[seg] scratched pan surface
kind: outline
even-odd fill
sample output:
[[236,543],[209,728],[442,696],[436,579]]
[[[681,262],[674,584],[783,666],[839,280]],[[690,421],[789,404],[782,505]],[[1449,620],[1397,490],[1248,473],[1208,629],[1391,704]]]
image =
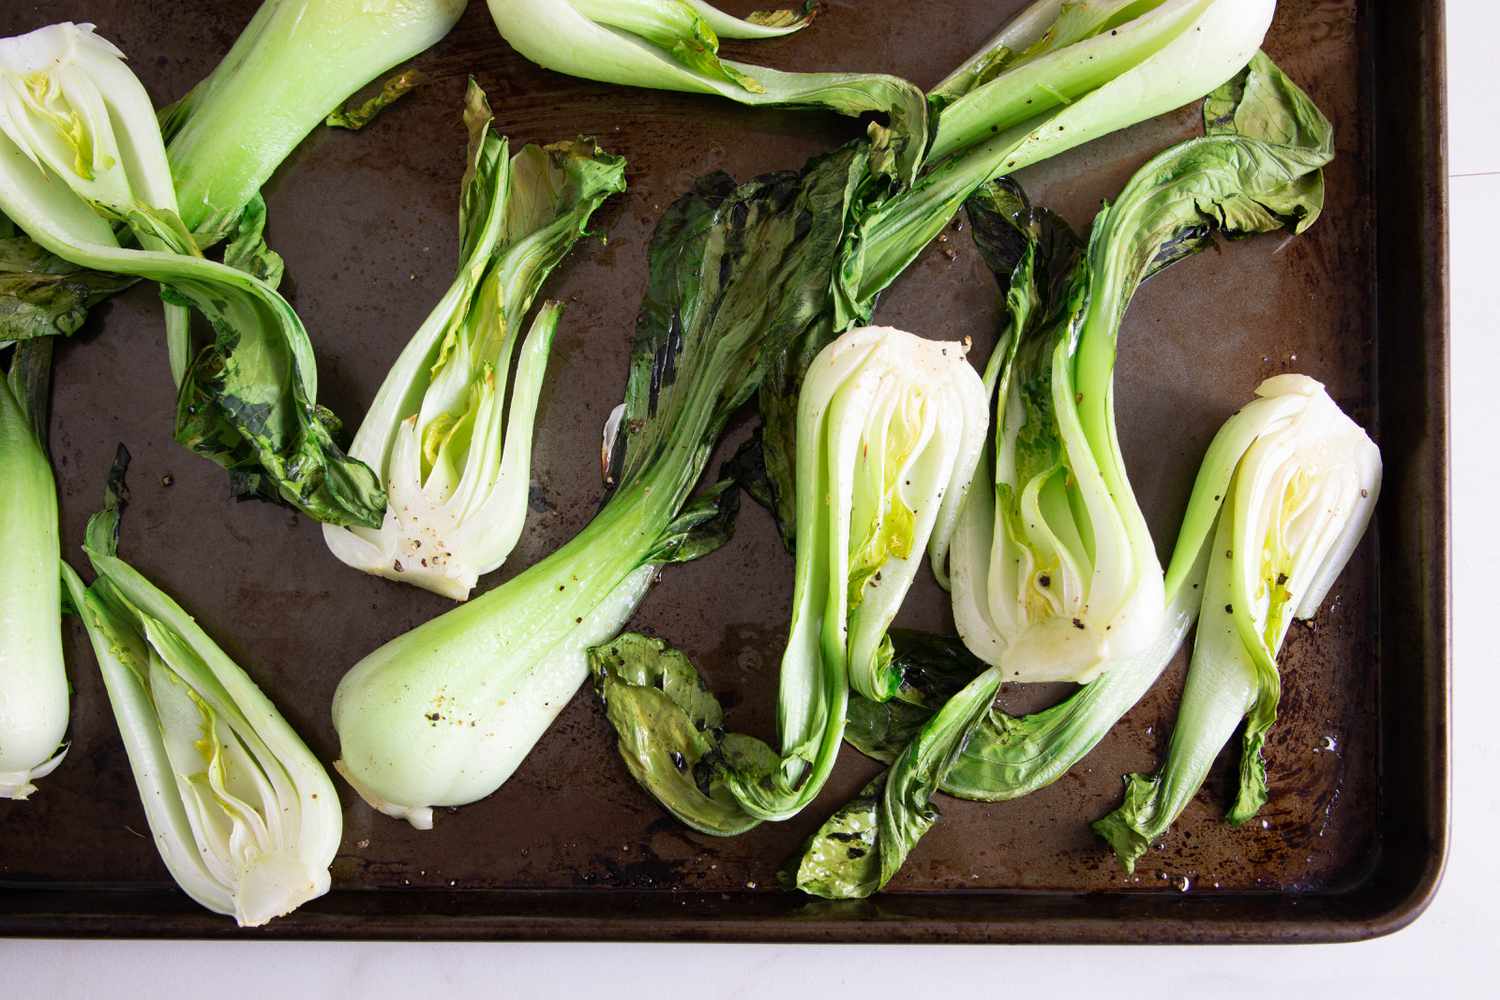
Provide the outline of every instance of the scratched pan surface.
[[[1228,752],[1171,834],[1127,877],[1086,828],[1118,801],[1121,773],[1152,768],[1170,732],[1186,658],[1064,779],[1022,801],[990,806],[942,799],[943,818],[884,896],[868,903],[825,905],[776,889],[776,868],[876,767],[848,748],[826,792],[797,820],[724,841],[691,833],[664,814],[627,776],[593,695],[576,696],[509,784],[481,803],[441,812],[427,834],[372,813],[340,782],[347,820],[331,895],[257,934],[283,936],[719,938],[737,940],[1192,941],[1353,939],[1390,931],[1418,914],[1438,881],[1446,838],[1446,435],[1440,10],[1426,2],[1414,21],[1353,0],[1286,0],[1266,46],[1335,120],[1340,155],[1328,172],[1328,214],[1305,239],[1254,239],[1180,264],[1142,289],[1124,324],[1117,388],[1120,428],[1137,493],[1165,549],[1208,438],[1264,377],[1291,369],[1315,376],[1385,446],[1389,483],[1379,521],[1315,622],[1295,626],[1284,652],[1282,717],[1266,749],[1274,795],[1258,820],[1237,831],[1221,822],[1232,777]],[[629,160],[629,189],[598,216],[609,242],[583,241],[545,290],[568,304],[541,407],[528,532],[493,587],[569,539],[597,509],[599,425],[620,397],[653,220],[698,175],[721,168],[740,178],[791,167],[855,134],[854,125],[823,114],[744,110],[712,100],[599,86],[540,71],[508,50],[477,1],[450,37],[416,63],[434,79],[361,134],[318,130],[268,186],[272,241],[288,261],[286,291],[311,330],[320,360],[321,400],[354,424],[395,355],[451,280],[464,137],[458,118],[467,74],[487,88],[501,129],[519,143],[590,133]],[[153,292],[142,286],[99,312],[59,353],[52,428],[67,554],[73,561],[117,441],[135,454],[123,554],[181,600],[257,680],[326,762],[337,754],[327,708],[339,676],[362,654],[446,609],[441,598],[351,572],[328,555],[316,524],[272,505],[231,503],[224,475],[171,441],[172,391]],[[0,803],[0,930],[8,933],[214,936],[236,932],[173,890],[151,842],[91,654],[76,624],[65,626],[75,698],[70,756],[28,804]],[[740,729],[770,735],[792,569],[763,511],[747,506],[734,542],[711,558],[667,573],[633,623],[688,650]],[[832,2],[806,34],[754,47],[751,57],[779,67],[889,70],[928,86],[986,39],[1021,0],[953,0],[912,15],[904,1]],[[254,0],[147,5],[119,0],[6,4],[0,35],[63,19],[90,20],[123,49],[158,102],[173,100],[212,68],[256,7]],[[876,318],[934,337],[973,338],[978,361],[993,343],[998,295],[964,231],[955,226],[889,291]],[[1031,194],[1081,228],[1149,155],[1196,130],[1189,109],[1103,140],[1023,175]],[[924,577],[902,611],[907,625],[952,628],[941,591]],[[1006,689],[1007,708],[1037,708],[1063,689]]]

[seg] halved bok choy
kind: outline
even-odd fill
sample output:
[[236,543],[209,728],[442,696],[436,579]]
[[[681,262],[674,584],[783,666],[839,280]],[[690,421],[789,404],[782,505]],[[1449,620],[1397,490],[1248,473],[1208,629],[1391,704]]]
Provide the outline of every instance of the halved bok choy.
[[342,829],[342,815],[337,793],[325,769],[253,681],[176,602],[117,555],[127,455],[122,447],[111,475],[104,508],[89,520],[84,548],[97,576],[88,587],[69,566],[62,569],[69,596],[90,637],[156,848],[175,881],[193,900],[246,926],[259,926],[327,892]]
[[1196,639],[1181,703],[1164,764],[1155,775],[1129,774],[1123,804],[1093,826],[1110,845],[1126,872],[1169,828],[1200,788],[1216,756],[1244,721],[1237,795],[1226,817],[1235,826],[1250,820],[1267,800],[1268,790],[1262,747],[1276,717],[1281,685],[1276,660],[1293,620],[1314,617],[1364,534],[1378,497],[1383,470],[1379,449],[1312,378],[1289,373],[1268,379],[1256,390],[1257,399],[1228,420],[1213,446],[1234,459],[1227,484],[1216,484],[1226,495],[1213,537]]
[[[386,500],[371,470],[346,456],[335,441],[338,419],[317,404],[317,370],[307,332],[290,305],[265,282],[237,268],[205,259],[180,216],[156,116],[143,86],[125,65],[121,52],[86,25],[61,23],[0,41],[0,210],[46,251],[82,267],[160,282],[170,310],[189,305],[210,320],[213,336],[195,351],[185,328],[168,334],[173,373],[179,387],[175,437],[183,444],[228,469],[236,493],[281,501],[325,522],[379,525]],[[121,244],[125,233],[139,246]]]
[[70,696],[61,640],[61,586],[57,487],[45,448],[47,404],[52,348],[50,339],[16,344],[7,365],[0,362],[0,549],[6,553],[6,567],[0,574],[0,799],[26,799],[36,791],[35,782],[53,772],[65,758]]
[[[511,153],[507,139],[492,134],[492,115],[482,89],[470,80],[464,117],[469,133],[469,154],[460,203],[460,266],[455,281],[394,363],[353,441],[350,456],[379,470],[390,500],[381,528],[325,526],[325,539],[336,557],[352,567],[464,601],[481,575],[501,566],[520,536],[528,506],[532,428],[561,304],[545,303],[523,340],[523,321],[543,282],[585,232],[590,215],[607,197],[623,190],[625,162],[584,139]],[[510,364],[521,344],[507,422],[505,403]]]

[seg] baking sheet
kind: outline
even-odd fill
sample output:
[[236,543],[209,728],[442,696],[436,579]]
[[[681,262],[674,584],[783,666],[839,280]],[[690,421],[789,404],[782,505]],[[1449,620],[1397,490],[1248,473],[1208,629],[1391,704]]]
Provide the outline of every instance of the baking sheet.
[[[558,936],[966,940],[1295,939],[1369,936],[1414,915],[1441,867],[1445,812],[1446,604],[1445,367],[1442,286],[1440,13],[1433,4],[1387,37],[1388,12],[1350,0],[1286,0],[1265,47],[1335,121],[1340,156],[1329,169],[1327,215],[1305,238],[1248,240],[1178,265],[1142,288],[1122,330],[1117,393],[1121,437],[1138,497],[1163,548],[1170,544],[1203,446],[1265,376],[1294,369],[1316,377],[1384,446],[1389,484],[1378,522],[1315,622],[1295,626],[1282,655],[1283,711],[1266,749],[1273,798],[1253,824],[1235,831],[1222,822],[1235,756],[1227,754],[1170,835],[1127,877],[1086,826],[1118,803],[1121,774],[1155,767],[1174,718],[1186,656],[1080,765],[1054,785],[1017,802],[989,805],[941,799],[943,818],[881,899],[826,905],[775,888],[776,867],[878,767],[848,748],[822,796],[796,820],[718,841],[676,824],[627,775],[593,694],[577,696],[514,777],[486,801],[440,813],[426,834],[373,813],[339,781],[347,818],[331,895],[256,933],[278,936]],[[856,133],[853,124],[822,114],[746,110],[711,99],[610,88],[541,71],[509,51],[476,1],[451,36],[415,63],[434,78],[360,134],[319,129],[268,186],[271,243],[287,258],[286,293],[306,322],[320,359],[320,400],[354,424],[398,351],[452,279],[463,146],[461,92],[470,73],[488,90],[499,129],[518,143],[589,134],[629,160],[629,191],[595,217],[609,242],[584,241],[543,292],[567,303],[538,420],[531,520],[507,566],[481,583],[494,587],[569,539],[597,509],[599,426],[622,393],[634,314],[645,280],[645,244],[662,209],[700,174],[721,168],[741,179],[800,163]],[[51,442],[62,495],[65,554],[75,556],[117,441],[135,454],[121,553],[181,601],[257,680],[323,760],[337,755],[328,709],[337,679],[362,654],[449,607],[442,598],[352,572],[327,554],[317,525],[282,508],[230,502],[224,474],[172,443],[173,394],[153,291],[140,287],[103,309],[59,351]],[[0,803],[0,930],[18,933],[235,934],[174,890],[155,852],[82,628],[66,626],[74,700],[71,755],[28,804]],[[632,624],[683,647],[724,702],[732,728],[769,737],[792,571],[766,514],[747,504],[734,543],[706,560],[669,570]],[[829,3],[812,29],[788,39],[734,47],[736,55],[782,68],[882,70],[929,86],[994,32],[1020,0],[957,0],[912,11],[897,0]],[[210,70],[258,5],[253,2],[56,2],[0,11],[0,34],[62,20],[90,20],[123,49],[158,102],[174,99]],[[972,337],[981,363],[999,319],[996,285],[956,226],[889,290],[876,320],[948,340]],[[1107,138],[1019,175],[1036,201],[1059,210],[1080,229],[1148,156],[1197,129],[1194,107]],[[925,574],[907,601],[900,624],[951,629],[942,593]],[[1007,709],[1038,708],[1067,690],[1006,688]]]

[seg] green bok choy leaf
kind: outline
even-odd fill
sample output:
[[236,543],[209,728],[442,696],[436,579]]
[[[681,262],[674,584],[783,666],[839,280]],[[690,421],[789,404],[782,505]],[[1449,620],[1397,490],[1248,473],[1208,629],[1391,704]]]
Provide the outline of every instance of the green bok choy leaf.
[[71,599],[88,633],[157,849],[176,883],[198,903],[217,913],[233,916],[241,926],[259,926],[327,892],[343,827],[337,792],[324,768],[253,681],[196,623],[187,611],[116,555],[119,518],[126,498],[123,479],[128,456],[121,447],[103,508],[88,523],[85,550],[98,577],[89,587],[64,563],[63,574]]
[[[171,304],[190,305],[210,320],[214,337],[191,355],[184,327],[170,336],[178,389],[177,440],[228,469],[237,493],[282,501],[331,524],[380,524],[385,498],[369,468],[345,456],[334,440],[339,421],[317,404],[316,366],[307,332],[289,304],[266,283],[239,269],[204,259],[178,213],[172,179],[150,99],[115,47],[87,27],[64,22],[0,42],[0,209],[45,250],[79,266],[157,281]],[[122,247],[115,227],[126,228],[142,248]]]
[[[353,441],[351,456],[379,470],[390,500],[381,529],[325,526],[325,539],[337,558],[358,569],[425,588],[458,600],[466,599],[479,576],[500,566],[516,544],[525,521],[530,482],[531,432],[561,305],[546,303],[523,341],[522,322],[543,282],[584,233],[590,216],[606,197],[624,190],[624,162],[585,139],[542,148],[529,145],[512,156],[507,140],[491,133],[492,115],[482,90],[471,80],[464,114],[471,142],[461,201],[460,266],[455,281],[393,365]],[[504,407],[510,363],[521,341],[508,421]]]
[[60,556],[57,489],[44,445],[52,347],[50,339],[23,342],[13,349],[8,371],[0,365],[0,547],[6,554],[6,567],[0,574],[0,799],[25,799],[36,790],[33,782],[49,774],[63,761],[69,713],[69,690],[61,641],[61,585],[58,573]]

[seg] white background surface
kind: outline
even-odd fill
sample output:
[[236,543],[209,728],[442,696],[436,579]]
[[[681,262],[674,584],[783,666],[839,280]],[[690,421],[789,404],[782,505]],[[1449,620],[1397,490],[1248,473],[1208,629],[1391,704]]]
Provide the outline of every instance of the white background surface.
[[506,944],[464,945],[75,942],[0,941],[0,996],[17,1000],[232,998],[370,1000],[399,995],[552,997],[641,991],[663,998],[690,990],[713,999],[773,995],[798,998],[841,987],[863,997],[1014,992],[1039,987],[1057,995],[1247,996],[1490,997],[1500,995],[1500,925],[1493,896],[1500,887],[1500,861],[1486,834],[1500,826],[1500,759],[1493,737],[1500,687],[1496,645],[1489,630],[1500,600],[1500,524],[1491,519],[1500,500],[1500,453],[1493,441],[1500,359],[1500,247],[1500,115],[1493,39],[1500,35],[1500,7],[1489,0],[1449,0],[1450,111],[1451,128],[1454,715],[1454,834],[1447,876],[1434,905],[1414,926],[1390,938],[1358,945],[1246,948],[954,948]]

